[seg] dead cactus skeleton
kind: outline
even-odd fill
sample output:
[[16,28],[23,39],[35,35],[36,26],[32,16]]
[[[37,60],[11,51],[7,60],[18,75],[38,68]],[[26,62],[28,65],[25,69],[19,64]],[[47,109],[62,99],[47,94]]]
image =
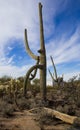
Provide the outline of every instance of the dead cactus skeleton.
[[53,81],[53,84],[56,83],[59,85],[63,82],[63,74],[62,77],[58,77],[57,74],[56,66],[55,66],[52,56],[50,56],[54,70],[54,71],[53,75],[49,69],[49,73]]

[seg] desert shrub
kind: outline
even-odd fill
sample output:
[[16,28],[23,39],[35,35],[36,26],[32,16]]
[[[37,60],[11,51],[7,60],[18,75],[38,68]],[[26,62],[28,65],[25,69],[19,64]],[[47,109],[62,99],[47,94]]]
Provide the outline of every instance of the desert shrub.
[[7,82],[11,80],[11,77],[6,75],[4,75],[4,76],[0,78],[1,83]]
[[18,77],[17,80],[18,80],[23,83],[24,83],[24,77]]
[[4,116],[5,117],[9,117],[13,116],[14,109],[13,105],[9,104],[8,105],[5,101],[1,100],[0,101],[0,115]]
[[9,117],[13,116],[14,109],[12,105],[8,104],[6,108],[3,109],[3,116],[5,116]]
[[31,85],[30,91],[31,90],[33,96],[35,97],[38,92],[39,94],[40,90],[40,79],[36,79],[38,78],[34,79]]
[[70,126],[70,127],[65,130],[80,130],[80,127],[78,127]]
[[23,98],[19,98],[18,100],[17,98],[17,103],[20,109],[22,110],[26,109],[30,109],[30,103],[28,99]]
[[33,96],[35,97],[37,93],[41,92],[40,91],[40,86],[32,85],[31,86],[31,91]]
[[4,98],[2,97],[4,96],[6,92],[4,91],[6,91],[5,88],[1,88],[0,91],[0,98]]
[[12,94],[12,96],[10,95],[4,95],[3,100],[4,101],[9,104],[13,104],[14,102],[14,98]]
[[45,112],[42,108],[41,111],[40,110],[36,119],[36,121],[38,121],[41,128],[45,125],[55,125],[60,122],[63,122],[61,121],[60,120],[55,118],[56,117],[52,117],[52,116],[47,114],[46,111]]
[[54,88],[53,87],[48,85],[47,88],[47,92],[49,92],[53,91]]

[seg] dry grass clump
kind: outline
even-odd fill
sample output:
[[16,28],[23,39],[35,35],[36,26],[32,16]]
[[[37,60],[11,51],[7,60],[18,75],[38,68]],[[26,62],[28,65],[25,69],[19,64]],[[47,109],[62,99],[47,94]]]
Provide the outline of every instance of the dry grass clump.
[[17,103],[19,107],[21,110],[30,109],[30,103],[28,99],[24,98],[19,98],[18,100],[17,98]]
[[14,109],[13,105],[9,104],[6,104],[8,103],[2,100],[0,100],[0,116],[6,117],[10,117],[13,116]]

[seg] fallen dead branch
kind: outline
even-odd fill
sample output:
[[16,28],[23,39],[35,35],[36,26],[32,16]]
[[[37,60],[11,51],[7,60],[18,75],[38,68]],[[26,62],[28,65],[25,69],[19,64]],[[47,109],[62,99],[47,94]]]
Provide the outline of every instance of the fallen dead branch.
[[35,111],[39,109],[40,109],[47,113],[49,115],[56,118],[61,120],[65,122],[76,126],[80,126],[80,117],[75,116],[71,116],[60,112],[49,108],[44,107],[42,108],[37,107],[39,108],[34,108],[28,111],[31,112]]
[[78,126],[80,126],[80,117],[75,116],[71,116],[60,112],[49,108],[44,107],[43,110],[45,110],[47,114],[48,114],[63,121],[70,124]]
[[41,107],[37,107],[33,108],[29,110],[28,111],[28,112],[32,112],[40,109],[40,110],[44,109]]

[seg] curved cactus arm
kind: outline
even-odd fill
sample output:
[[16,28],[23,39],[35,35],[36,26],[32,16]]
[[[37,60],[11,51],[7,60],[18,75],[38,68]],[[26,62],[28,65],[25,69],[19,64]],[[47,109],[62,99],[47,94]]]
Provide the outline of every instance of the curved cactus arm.
[[26,96],[26,92],[27,94],[26,90],[27,92],[27,85],[29,78],[30,75],[33,70],[38,69],[43,69],[43,65],[36,65],[32,67],[28,70],[28,71],[25,78],[24,83],[24,89],[23,94],[25,98]]
[[27,33],[27,29],[25,29],[25,43],[26,49],[28,53],[33,59],[38,60],[39,56],[34,55],[30,49],[28,43]]
[[[28,79],[31,80],[35,78],[37,72],[37,68],[35,69],[33,74],[31,74],[31,78]],[[36,65],[39,65],[39,60],[38,58]]]
[[58,77],[57,79],[57,73],[56,69],[52,56],[50,56],[54,69],[55,78],[57,81]]
[[58,80],[54,79],[54,73],[53,76],[50,70],[49,69],[49,73],[53,81],[58,82]]

